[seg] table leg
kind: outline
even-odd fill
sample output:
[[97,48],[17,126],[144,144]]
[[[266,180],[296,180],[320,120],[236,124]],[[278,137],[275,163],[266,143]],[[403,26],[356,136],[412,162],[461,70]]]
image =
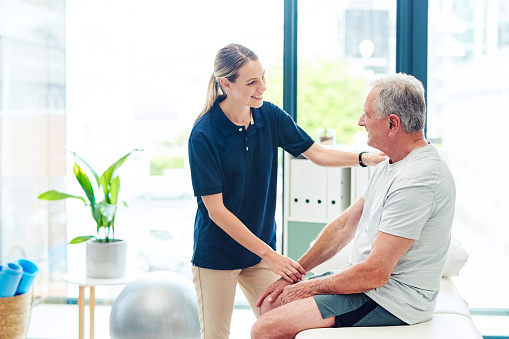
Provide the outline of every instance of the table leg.
[[94,324],[95,314],[94,316],[96,302],[95,297],[95,287],[90,285],[89,289],[90,295],[89,299],[90,317],[90,339],[94,339]]
[[84,315],[85,301],[84,292],[85,286],[79,286],[79,295],[78,299],[79,313],[79,339],[84,339]]

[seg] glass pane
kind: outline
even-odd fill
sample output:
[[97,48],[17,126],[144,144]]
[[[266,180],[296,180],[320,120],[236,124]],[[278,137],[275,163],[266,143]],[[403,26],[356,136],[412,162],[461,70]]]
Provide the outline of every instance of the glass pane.
[[[99,174],[118,158],[135,147],[145,149],[127,159],[119,171],[122,184],[120,199],[128,202],[129,208],[120,207],[116,219],[116,237],[128,240],[128,265],[133,269],[170,269],[190,276],[190,269],[196,201],[193,195],[187,156],[187,140],[194,121],[204,105],[208,82],[213,71],[213,63],[216,52],[231,42],[243,44],[257,53],[265,69],[269,89],[264,99],[282,105],[283,6],[283,2],[267,0],[254,3],[233,0],[215,1],[183,1],[149,0],[129,1],[119,7],[117,2],[80,0],[67,2],[68,139],[67,147],[87,160]],[[76,236],[94,232],[94,223],[87,210],[77,201],[68,203],[68,240]],[[84,249],[82,245],[69,246],[69,268],[79,268],[84,266]],[[68,188],[76,193],[80,190],[73,177],[69,176]]]
[[51,206],[36,197],[50,185],[57,188],[63,186],[65,175],[65,95],[65,50],[64,1],[34,2],[11,0],[0,0],[0,227],[0,266],[24,257],[38,265],[38,277],[35,281],[34,296],[39,297],[51,294],[54,287],[61,292],[65,292],[65,285],[60,276],[65,269],[66,250],[65,241],[65,204],[56,204]]
[[507,85],[509,52],[509,1],[467,0],[462,1],[444,0],[431,0],[429,4],[428,69],[428,137],[436,143],[440,143],[448,155],[448,160],[456,181],[457,191],[456,213],[453,233],[460,241],[470,255],[467,263],[455,280],[463,296],[472,308],[506,308],[509,303],[509,295],[504,292],[509,276],[507,265],[509,261],[509,231],[507,227],[506,209],[509,180],[504,160],[503,149],[507,144],[506,129],[509,119],[509,89]]
[[367,88],[366,84],[374,75],[394,72],[395,68],[396,0],[378,1],[348,1],[318,0],[318,1],[299,1],[298,42],[298,104],[297,119],[300,126],[316,140],[318,129],[335,129],[337,144],[353,144],[355,132],[364,133],[364,129],[356,125],[363,111],[363,106]]

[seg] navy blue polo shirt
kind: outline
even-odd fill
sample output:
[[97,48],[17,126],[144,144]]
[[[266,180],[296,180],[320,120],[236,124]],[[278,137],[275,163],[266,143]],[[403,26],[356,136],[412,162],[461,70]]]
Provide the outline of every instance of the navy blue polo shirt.
[[275,219],[278,158],[278,146],[282,148],[294,156],[298,156],[309,148],[314,142],[293,120],[286,112],[270,102],[264,102],[260,108],[252,109],[253,124],[246,130],[245,126],[237,126],[227,118],[216,101],[212,109],[195,123],[189,139],[189,157],[194,193],[197,198],[198,208],[195,221],[194,234],[194,251],[192,261],[198,267],[223,270],[241,269],[258,264],[262,259],[239,244],[211,220],[201,196],[222,193],[225,207],[231,212],[259,238],[272,248],[276,249],[276,226]]

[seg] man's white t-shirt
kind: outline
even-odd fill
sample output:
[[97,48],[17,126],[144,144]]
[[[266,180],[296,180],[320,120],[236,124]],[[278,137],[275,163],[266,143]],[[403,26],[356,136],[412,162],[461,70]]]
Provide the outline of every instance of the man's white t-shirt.
[[378,231],[401,237],[416,240],[410,249],[400,260],[386,285],[366,292],[366,295],[397,317],[408,324],[413,324],[429,320],[432,316],[440,286],[441,275],[444,267],[449,246],[455,205],[455,184],[450,170],[433,145],[429,144],[413,151],[401,161],[391,164],[388,160],[379,164],[376,168],[362,196],[365,201],[363,212],[354,239],[351,265],[367,259]]

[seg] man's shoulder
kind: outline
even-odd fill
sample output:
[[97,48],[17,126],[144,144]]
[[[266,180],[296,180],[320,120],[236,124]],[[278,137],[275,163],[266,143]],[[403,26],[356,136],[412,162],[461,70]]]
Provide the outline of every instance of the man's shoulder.
[[406,163],[403,170],[404,175],[414,178],[419,178],[423,177],[428,178],[437,178],[444,175],[449,176],[451,172],[446,162],[434,145],[429,145],[417,151],[412,156]]
[[396,179],[392,187],[394,189],[403,188],[414,189],[420,191],[423,189],[429,190],[435,198],[445,199],[447,200],[451,199],[454,200],[455,194],[455,182],[452,174],[446,162],[435,149],[427,152],[423,152],[407,163]]

